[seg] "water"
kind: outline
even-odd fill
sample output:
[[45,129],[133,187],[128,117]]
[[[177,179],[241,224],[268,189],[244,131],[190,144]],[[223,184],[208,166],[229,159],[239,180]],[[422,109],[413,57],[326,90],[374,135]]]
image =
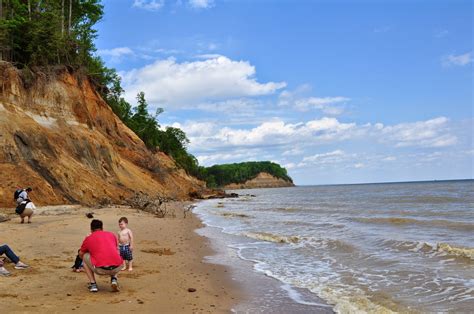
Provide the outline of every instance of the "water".
[[[237,258],[250,264],[248,273],[264,274],[280,281],[281,287],[294,302],[310,307],[312,303],[302,299],[298,291],[323,299],[338,312],[471,312],[474,308],[474,180],[454,181],[297,187],[292,188],[242,190],[234,191],[241,195],[250,194],[236,199],[212,200],[199,203],[195,211],[209,227],[219,228],[221,235],[220,240],[232,250]],[[254,295],[253,310],[263,312],[271,312],[268,308],[254,308],[258,301],[258,295]]]

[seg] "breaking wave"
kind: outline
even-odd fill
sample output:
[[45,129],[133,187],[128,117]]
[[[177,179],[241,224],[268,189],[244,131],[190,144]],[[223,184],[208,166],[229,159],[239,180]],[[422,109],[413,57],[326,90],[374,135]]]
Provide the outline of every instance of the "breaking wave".
[[354,218],[353,220],[358,222],[367,223],[378,224],[407,225],[413,224],[416,225],[421,225],[430,227],[438,227],[447,228],[455,230],[466,231],[474,231],[474,224],[464,222],[460,222],[445,220],[424,220],[411,218],[399,217],[379,217],[369,218],[365,217],[363,218]]
[[465,260],[474,261],[474,248],[456,246],[446,243],[431,243],[423,242],[403,241],[389,240],[384,242],[384,244],[389,246],[398,250],[404,250],[414,252],[419,252],[431,254],[432,253],[436,253],[436,256],[445,256],[464,259]]
[[244,234],[246,236],[253,239],[277,243],[289,243],[287,244],[295,243],[299,243],[302,239],[301,237],[297,236],[289,236],[277,235],[270,233],[260,232],[262,233],[254,232],[249,232]]

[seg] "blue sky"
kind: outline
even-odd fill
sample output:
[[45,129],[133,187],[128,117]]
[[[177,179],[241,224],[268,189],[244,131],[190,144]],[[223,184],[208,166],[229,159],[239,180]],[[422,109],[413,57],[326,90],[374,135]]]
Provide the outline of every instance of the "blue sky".
[[473,1],[449,0],[415,1],[283,0],[240,1],[196,0],[104,0],[105,17],[97,26],[99,36],[96,42],[98,53],[109,67],[114,67],[121,74],[126,98],[134,105],[136,92],[144,91],[152,112],[159,106],[166,111],[157,118],[162,126],[175,126],[183,129],[191,141],[189,148],[202,165],[258,160],[271,160],[285,166],[297,185],[474,178],[473,119]]

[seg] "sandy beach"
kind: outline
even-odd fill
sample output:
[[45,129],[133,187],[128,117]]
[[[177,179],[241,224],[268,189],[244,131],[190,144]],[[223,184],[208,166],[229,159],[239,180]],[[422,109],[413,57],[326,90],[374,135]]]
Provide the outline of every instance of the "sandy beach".
[[[9,214],[12,220],[0,223],[0,243],[9,245],[21,259],[32,267],[25,270],[17,270],[5,258],[5,266],[12,274],[8,277],[0,277],[0,295],[2,302],[2,312],[27,313],[61,313],[68,312],[91,313],[129,312],[152,313],[220,313],[229,312],[239,299],[243,298],[242,290],[232,281],[226,268],[219,265],[204,263],[202,258],[213,254],[207,239],[196,234],[194,230],[201,226],[201,222],[193,215],[189,213],[183,219],[183,203],[173,203],[176,218],[156,218],[148,213],[128,208],[110,208],[94,209],[77,206],[56,206],[38,208],[31,224],[20,224],[20,219],[12,213],[13,209],[1,210],[2,214]],[[93,212],[94,218],[104,221],[104,230],[118,232],[118,220],[122,215],[129,218],[129,227],[135,234],[134,267],[133,272],[123,271],[119,274],[120,292],[116,293],[111,292],[108,276],[97,277],[99,293],[90,293],[87,288],[87,279],[84,273],[76,273],[71,270],[75,257],[84,237],[89,233],[90,219],[85,216],[89,212]],[[189,292],[188,288],[195,288],[196,292]]]

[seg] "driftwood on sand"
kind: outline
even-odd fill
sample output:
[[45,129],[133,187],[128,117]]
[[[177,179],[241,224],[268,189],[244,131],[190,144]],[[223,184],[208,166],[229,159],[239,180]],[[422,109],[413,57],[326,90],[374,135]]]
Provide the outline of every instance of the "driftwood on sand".
[[133,208],[134,208],[148,212],[154,214],[157,218],[172,217],[176,217],[174,209],[167,206],[167,203],[171,201],[175,201],[174,199],[161,196],[160,195],[152,196],[142,192],[137,192],[125,202]]

